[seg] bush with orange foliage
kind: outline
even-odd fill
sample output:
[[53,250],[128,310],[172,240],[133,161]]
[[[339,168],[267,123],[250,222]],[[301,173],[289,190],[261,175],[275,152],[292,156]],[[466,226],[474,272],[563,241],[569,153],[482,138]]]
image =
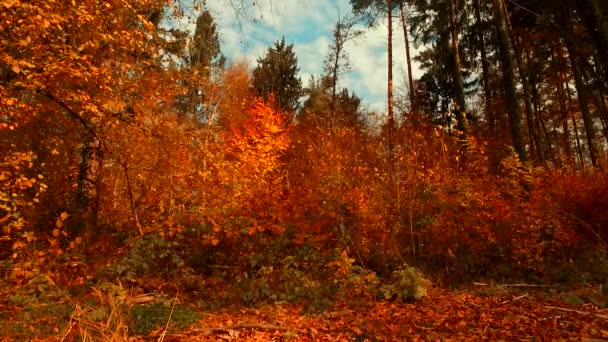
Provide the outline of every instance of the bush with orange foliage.
[[[505,158],[495,174],[488,156],[487,145],[473,138],[469,139],[466,155],[461,152],[461,143],[441,129],[421,121],[415,126],[407,122],[395,135],[394,164],[390,172],[383,136],[376,137],[345,129],[320,129],[300,126],[295,130],[294,145],[289,154],[289,197],[294,219],[300,227],[298,240],[336,249],[345,248],[362,263],[386,274],[406,262],[458,277],[506,272],[532,271],[542,273],[544,264],[560,264],[569,260],[588,243],[598,243],[598,236],[585,238],[583,228],[601,224],[603,210],[591,210],[595,206],[607,207],[600,185],[587,189],[591,184],[581,175],[566,176],[522,163],[513,155]],[[571,193],[571,185],[563,184],[570,178],[584,183],[574,187],[581,198],[569,197],[569,203],[576,203],[577,213],[565,209],[564,194]]]

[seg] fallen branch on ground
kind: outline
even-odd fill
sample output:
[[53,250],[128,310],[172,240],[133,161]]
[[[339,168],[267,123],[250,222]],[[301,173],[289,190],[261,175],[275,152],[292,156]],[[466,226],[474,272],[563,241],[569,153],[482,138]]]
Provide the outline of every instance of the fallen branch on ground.
[[491,284],[476,282],[472,283],[477,286],[488,286],[509,287],[558,287],[558,285],[554,285],[536,284],[522,284],[524,283],[518,284]]
[[524,295],[519,296],[509,300],[506,300],[500,303],[499,305],[503,305],[520,299],[524,298],[528,296],[528,294],[524,294]]
[[230,330],[249,329],[270,330],[289,331],[291,330],[296,331],[297,329],[286,327],[268,324],[253,324],[243,323],[241,324],[237,324],[223,327],[213,328],[209,328],[195,329],[191,331],[196,332],[225,332]]
[[583,315],[591,315],[600,318],[604,319],[608,319],[608,315],[599,314],[590,312],[577,310],[559,307],[551,306],[545,306],[545,308],[550,309],[552,309],[567,312],[572,312],[577,313]]

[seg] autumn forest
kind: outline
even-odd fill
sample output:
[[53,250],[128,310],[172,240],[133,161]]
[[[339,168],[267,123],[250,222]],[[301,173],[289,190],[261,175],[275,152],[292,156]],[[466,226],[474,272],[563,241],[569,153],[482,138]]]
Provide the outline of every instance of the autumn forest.
[[[336,18],[327,55],[318,62],[324,72],[302,81],[294,43],[279,35],[261,56],[233,60],[223,53],[217,17],[206,2],[219,2],[243,21],[264,20],[251,15],[257,4],[238,0],[0,0],[0,341],[77,341],[289,341],[564,340],[608,342],[608,1],[600,0],[349,0],[349,11]],[[342,81],[351,70],[349,50],[370,29],[385,27],[386,109],[373,108]],[[397,87],[396,60],[405,61],[405,87]],[[189,16],[193,19],[192,31],[171,24]],[[419,65],[422,77],[413,77],[413,64]],[[392,47],[399,39],[406,49]]]

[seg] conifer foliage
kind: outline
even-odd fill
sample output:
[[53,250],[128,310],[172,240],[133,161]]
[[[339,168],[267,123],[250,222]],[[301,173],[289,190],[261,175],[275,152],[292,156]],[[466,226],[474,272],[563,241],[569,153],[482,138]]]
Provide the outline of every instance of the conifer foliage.
[[258,64],[253,71],[253,88],[256,95],[268,99],[271,95],[274,96],[276,103],[279,109],[287,113],[295,111],[298,106],[298,101],[302,93],[302,86],[301,81],[298,75],[299,69],[297,63],[297,58],[293,50],[293,45],[286,45],[284,36],[280,41],[275,42],[273,46],[268,48],[265,56],[257,60]]

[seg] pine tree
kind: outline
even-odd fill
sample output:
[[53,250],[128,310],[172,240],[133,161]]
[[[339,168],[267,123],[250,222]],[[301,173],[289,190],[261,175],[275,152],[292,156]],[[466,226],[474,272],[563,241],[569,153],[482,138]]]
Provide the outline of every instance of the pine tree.
[[214,67],[223,68],[226,60],[221,51],[219,37],[214,20],[209,11],[204,11],[198,16],[196,24],[196,28],[189,51],[189,62],[191,67],[199,67],[208,71],[209,70]]
[[[308,97],[304,103],[300,112],[299,118],[299,122],[305,125],[311,125],[324,128],[339,127],[353,127],[358,128],[363,127],[364,123],[361,111],[361,99],[354,92],[350,93],[348,89],[344,88],[339,92],[335,93],[335,99],[334,97],[332,77],[328,75],[317,79],[311,77],[308,87],[303,91]],[[334,115],[330,115],[330,110],[333,102]]]
[[299,69],[297,65],[297,59],[293,50],[293,45],[286,45],[284,36],[281,41],[276,41],[273,47],[269,47],[265,56],[257,61],[258,65],[253,71],[253,88],[256,95],[268,99],[272,94],[275,98],[277,107],[286,112],[292,112],[297,109],[302,90],[301,80],[298,76]]
[[511,128],[513,147],[518,154],[522,162],[527,160],[526,151],[522,142],[521,125],[521,117],[515,83],[514,66],[515,65],[511,41],[508,33],[504,9],[502,0],[494,0],[496,25],[498,33],[503,74],[503,81],[508,114]]

